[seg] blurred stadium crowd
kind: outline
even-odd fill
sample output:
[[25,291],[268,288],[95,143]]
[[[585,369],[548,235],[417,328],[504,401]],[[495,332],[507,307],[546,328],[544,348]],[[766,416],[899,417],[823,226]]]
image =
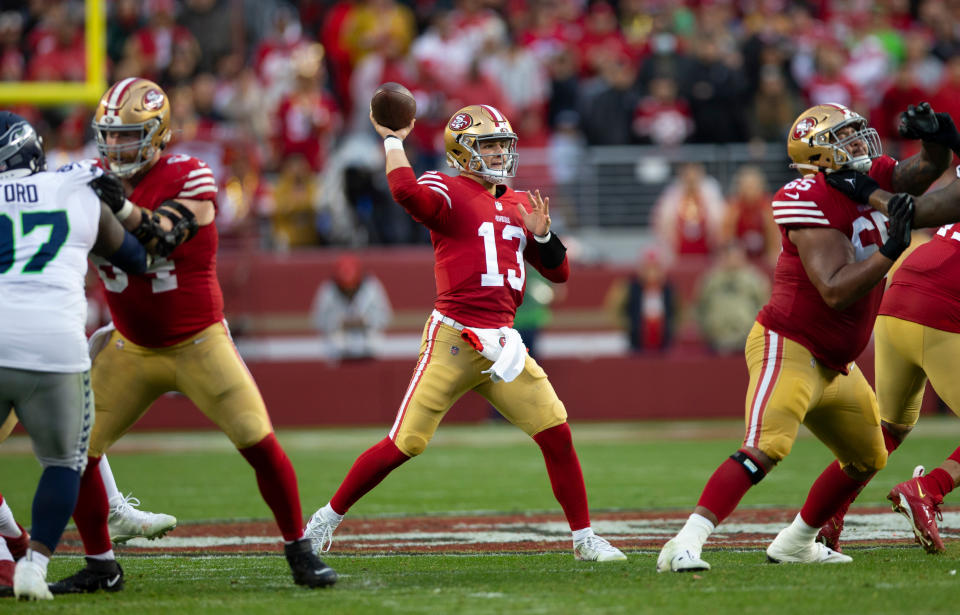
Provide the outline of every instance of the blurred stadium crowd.
[[[392,203],[382,175],[382,149],[367,120],[368,99],[380,82],[399,81],[411,89],[418,99],[418,121],[406,148],[419,171],[443,167],[442,127],[456,108],[481,101],[498,107],[512,120],[523,150],[550,147],[555,140],[587,146],[646,144],[674,147],[689,143],[769,142],[781,149],[786,131],[802,108],[822,102],[845,103],[870,118],[893,156],[907,154],[896,133],[897,116],[908,104],[924,100],[960,119],[960,3],[955,0],[868,0],[791,2],[786,0],[306,0],[108,0],[108,80],[140,75],[157,81],[172,99],[174,134],[171,150],[193,154],[209,163],[221,183],[219,224],[225,239],[282,249],[296,246],[388,244],[426,242],[425,232]],[[0,17],[0,73],[4,82],[84,79],[83,2],[79,0],[4,0]],[[68,105],[50,108],[14,107],[44,133],[51,166],[95,154],[89,124],[92,108]]]

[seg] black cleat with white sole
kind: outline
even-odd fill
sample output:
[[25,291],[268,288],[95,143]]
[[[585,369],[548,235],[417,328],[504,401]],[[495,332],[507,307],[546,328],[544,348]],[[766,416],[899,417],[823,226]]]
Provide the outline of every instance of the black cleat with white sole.
[[124,586],[123,570],[116,560],[100,560],[86,557],[87,566],[74,574],[49,585],[51,593],[58,594],[92,593],[101,590],[109,592],[116,592],[122,590]]
[[338,576],[336,572],[317,557],[312,548],[310,539],[304,538],[285,545],[285,555],[292,572],[295,583],[309,588],[328,587],[336,583]]

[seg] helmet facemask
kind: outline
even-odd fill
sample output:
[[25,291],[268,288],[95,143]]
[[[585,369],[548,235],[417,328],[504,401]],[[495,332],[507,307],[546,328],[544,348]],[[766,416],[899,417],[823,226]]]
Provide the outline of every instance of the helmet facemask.
[[[456,137],[455,141],[471,155],[466,168],[449,153],[448,158],[451,165],[464,171],[481,177],[493,184],[499,184],[515,176],[518,162],[517,143],[517,136],[513,133],[496,133],[487,135],[481,135],[461,134]],[[503,152],[485,154],[481,153],[480,143],[488,141],[507,141],[508,145]],[[492,168],[491,163],[494,167],[498,158],[501,162],[498,168]]]
[[[849,169],[865,173],[869,172],[872,165],[872,159],[882,155],[882,145],[878,133],[874,128],[868,127],[865,120],[859,118],[839,125],[815,135],[812,139],[814,144],[833,149],[836,169]],[[848,147],[855,143],[861,143],[866,151],[859,155],[854,154]],[[845,127],[853,127],[855,131],[844,137],[839,137],[838,133]]]
[[[158,151],[152,144],[161,124],[157,119],[151,119],[139,124],[111,125],[94,121],[93,126],[95,132],[98,151],[113,173],[121,177],[129,177],[134,175],[146,166],[153,158]],[[110,145],[107,137],[108,133],[120,133],[137,135],[135,139],[121,141]]]

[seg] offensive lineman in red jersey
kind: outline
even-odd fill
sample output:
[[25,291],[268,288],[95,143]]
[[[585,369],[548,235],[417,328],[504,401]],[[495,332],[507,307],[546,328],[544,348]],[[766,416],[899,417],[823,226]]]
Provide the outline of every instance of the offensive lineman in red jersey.
[[864,118],[841,105],[829,104],[809,108],[796,119],[788,138],[788,154],[804,176],[780,188],[771,204],[782,235],[782,251],[777,264],[771,298],[761,311],[746,343],[745,354],[750,377],[745,405],[746,433],[742,447],[716,469],[706,485],[695,510],[679,533],[664,545],[657,562],[657,571],[709,570],[709,564],[700,558],[703,545],[714,528],[733,511],[744,494],[789,453],[802,422],[837,456],[840,477],[831,476],[829,488],[818,478],[792,525],[780,532],[766,552],[773,562],[841,563],[852,559],[814,540],[820,527],[860,485],[887,462],[875,395],[854,361],[868,343],[883,291],[882,279],[909,242],[913,203],[907,195],[900,195],[891,203],[889,231],[886,217],[828,187],[825,174],[843,169],[863,170],[880,185],[914,193],[922,192],[947,168],[951,154],[943,145],[925,142],[919,154],[899,164],[882,153],[877,132],[868,127]]
[[337,574],[318,559],[302,532],[302,514],[294,468],[274,436],[268,413],[256,385],[236,351],[222,314],[223,301],[214,266],[218,240],[215,223],[217,186],[211,170],[203,162],[190,156],[161,154],[170,136],[170,105],[164,92],[153,81],[130,77],[113,85],[100,100],[93,122],[102,164],[123,180],[100,187],[102,199],[112,205],[117,216],[136,237],[160,255],[145,275],[127,275],[107,263],[96,261],[116,329],[105,335],[93,360],[92,375],[96,412],[89,448],[90,456],[74,516],[87,556],[87,567],[51,586],[53,593],[116,591],[123,586],[122,571],[114,559],[107,528],[102,482],[97,467],[102,454],[138,420],[158,396],[169,391],[180,391],[224,431],[254,469],[261,494],[272,511],[286,543],[285,553],[296,583],[314,588],[334,584]]
[[[932,239],[909,255],[897,270],[883,298],[874,330],[877,398],[888,454],[896,450],[917,422],[927,379],[954,413],[960,413],[960,382],[955,375],[956,358],[960,355],[960,224],[945,224],[938,229]],[[908,519],[918,542],[931,554],[945,551],[936,522],[944,495],[952,491],[960,479],[960,451],[959,447],[936,469],[924,476],[920,465],[913,478],[895,486],[888,495],[894,509]],[[900,130],[903,136],[943,144],[960,154],[960,136],[947,113],[933,113],[926,102],[904,112]],[[917,198],[914,225],[933,226],[957,220],[960,216],[960,182],[956,180],[944,188]],[[830,178],[829,183],[858,201],[886,210],[892,196],[865,176],[843,171]],[[843,520],[852,497],[821,530],[819,539],[832,548],[838,549]],[[837,473],[832,463],[823,474]],[[920,119],[910,123],[911,117]]]
[[424,450],[450,406],[469,390],[480,393],[512,423],[524,430],[541,447],[552,487],[571,527],[575,559],[597,561],[626,560],[625,555],[591,530],[585,486],[563,406],[540,366],[528,354],[512,325],[517,306],[522,302],[525,286],[524,258],[551,282],[564,283],[570,274],[565,247],[550,229],[549,202],[538,191],[522,194],[502,184],[517,171],[516,137],[506,117],[490,105],[472,105],[455,112],[444,131],[448,163],[460,172],[455,178],[431,171],[417,179],[403,151],[402,142],[415,123],[395,131],[371,121],[385,143],[387,176],[394,199],[430,230],[436,258],[437,300],[424,329],[419,359],[388,436],[359,456],[330,502],[312,516],[305,531],[318,551],[329,549],[333,532],[351,506],[396,468]]

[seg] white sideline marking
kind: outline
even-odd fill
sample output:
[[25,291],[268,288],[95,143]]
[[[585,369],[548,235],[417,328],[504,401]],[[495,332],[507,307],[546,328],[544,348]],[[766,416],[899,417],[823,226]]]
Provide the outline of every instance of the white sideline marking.
[[[571,540],[567,525],[563,522],[522,522],[499,524],[493,530],[489,524],[477,523],[463,524],[463,531],[444,531],[440,532],[418,531],[351,534],[345,533],[336,537],[334,542],[355,547],[388,546],[392,548],[433,546],[471,546],[483,544],[507,544],[528,542],[570,544]],[[669,518],[617,521],[595,521],[592,526],[597,533],[615,542],[628,544],[632,541],[666,541],[680,529],[686,519],[680,516]],[[910,539],[914,536],[902,516],[893,512],[877,514],[847,514],[842,540],[846,542],[899,539]],[[179,537],[174,534],[156,540],[132,539],[126,544],[144,549],[201,548],[222,546],[261,545],[274,547],[282,540],[280,536],[209,536]],[[707,544],[720,543],[729,546],[745,543],[753,544],[767,535],[771,540],[785,525],[781,523],[724,523],[712,535]],[[960,512],[945,512],[942,528],[960,528]],[[960,531],[952,532],[942,529],[942,538],[960,537]]]

